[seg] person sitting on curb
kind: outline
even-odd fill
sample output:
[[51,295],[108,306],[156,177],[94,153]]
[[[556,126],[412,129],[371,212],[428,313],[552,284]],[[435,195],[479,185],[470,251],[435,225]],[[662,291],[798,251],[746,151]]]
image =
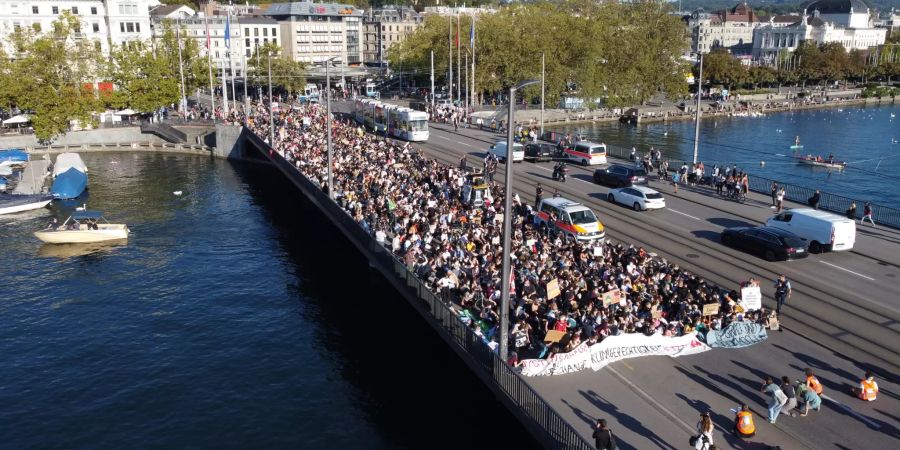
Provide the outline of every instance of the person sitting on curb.
[[802,402],[802,411],[799,416],[807,416],[810,409],[817,411],[820,409],[821,403],[821,399],[817,393],[808,387],[805,383],[798,381],[797,384],[797,396],[798,402]]
[[753,437],[755,434],[755,425],[753,421],[753,416],[748,405],[744,404],[736,414],[733,432],[737,437],[746,438]]
[[865,378],[861,380],[858,388],[851,388],[851,392],[858,398],[865,401],[873,401],[876,399],[878,391],[878,386],[874,379],[874,376],[870,369],[865,372]]

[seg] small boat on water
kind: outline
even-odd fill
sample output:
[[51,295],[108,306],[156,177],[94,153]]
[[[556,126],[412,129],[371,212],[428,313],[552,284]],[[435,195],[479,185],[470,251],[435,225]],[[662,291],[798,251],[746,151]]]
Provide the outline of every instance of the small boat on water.
[[70,199],[75,198],[81,195],[87,187],[88,182],[87,173],[87,167],[77,153],[63,153],[58,156],[53,168],[53,174],[54,180],[51,189],[51,193],[55,198],[62,199]]
[[62,225],[50,227],[33,233],[37,238],[46,243],[57,244],[74,244],[103,242],[127,239],[130,232],[126,224],[112,224],[106,221],[101,212],[84,210],[73,213]]
[[43,208],[53,200],[52,195],[20,195],[0,193],[0,215],[16,213],[26,211]]
[[798,164],[831,169],[842,170],[846,167],[847,162],[835,160],[831,155],[827,158],[823,158],[820,156],[805,155],[807,156],[800,156],[796,158]]

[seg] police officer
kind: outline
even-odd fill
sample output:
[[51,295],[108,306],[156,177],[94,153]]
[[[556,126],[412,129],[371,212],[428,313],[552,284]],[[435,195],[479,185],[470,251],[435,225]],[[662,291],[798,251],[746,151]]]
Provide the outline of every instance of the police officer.
[[537,183],[535,190],[535,209],[539,206],[542,196],[543,191],[541,183]]
[[783,274],[779,276],[779,277],[774,284],[775,290],[775,298],[777,302],[776,313],[780,314],[780,310],[782,306],[791,296],[792,291],[790,282],[786,280],[786,276]]

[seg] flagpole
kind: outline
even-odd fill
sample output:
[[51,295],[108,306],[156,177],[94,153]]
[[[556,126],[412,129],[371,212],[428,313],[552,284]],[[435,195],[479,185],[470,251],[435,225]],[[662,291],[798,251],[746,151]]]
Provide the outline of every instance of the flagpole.
[[435,95],[434,89],[435,89],[434,85],[435,81],[434,70],[434,52],[432,49],[430,53],[431,73],[431,79],[430,77],[431,85],[431,111],[432,117],[434,117]]
[[475,79],[475,16],[473,13],[472,18],[472,29],[470,35],[470,41],[472,53],[472,67],[471,72],[472,100],[473,112],[474,110],[474,106],[478,101],[476,90]]
[[215,123],[215,97],[214,90],[213,73],[211,65],[212,60],[211,53],[210,37],[208,23],[208,18],[204,14],[204,22],[206,30],[207,38],[207,47],[209,82],[210,87],[211,105],[213,122]]
[[460,104],[462,102],[461,87],[461,81],[462,71],[461,67],[462,63],[461,51],[460,40],[460,22],[458,8],[457,10],[457,32],[456,36],[457,58],[457,98]]
[[227,115],[229,112],[229,107],[227,93],[228,93],[227,86],[227,77],[225,67],[225,60],[221,61],[222,73],[222,78],[223,100],[223,114]]
[[453,45],[452,36],[452,16],[448,16],[449,21],[448,28],[448,62],[449,71],[448,86],[448,98],[452,106],[453,100],[452,92],[453,82],[453,62],[452,43]]
[[185,88],[184,74],[183,70],[182,53],[182,47],[180,35],[180,24],[181,26],[180,19],[177,21],[176,36],[178,48],[179,66],[181,86],[181,91],[182,95],[180,108],[183,116],[185,115],[185,111],[187,108],[187,102]]

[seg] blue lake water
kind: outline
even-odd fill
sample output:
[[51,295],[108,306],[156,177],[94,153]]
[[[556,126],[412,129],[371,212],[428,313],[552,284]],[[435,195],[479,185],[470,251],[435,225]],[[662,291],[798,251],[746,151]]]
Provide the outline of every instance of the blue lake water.
[[[814,109],[770,114],[760,117],[709,118],[701,121],[699,159],[707,164],[735,164],[753,174],[764,177],[893,207],[900,207],[900,190],[892,188],[900,182],[900,104],[887,104],[876,106]],[[667,123],[652,123],[635,127],[609,123],[561,128],[582,133],[607,144],[630,149],[633,145],[642,154],[652,147],[661,148],[667,157],[679,161],[692,159],[694,142],[694,121],[672,121]],[[845,171],[833,171],[797,165],[790,149],[798,135],[804,148],[803,153],[826,157],[832,152],[836,159],[850,163]]]
[[0,313],[0,448],[81,449],[266,448],[350,449],[457,448],[537,447],[519,424],[386,283],[377,276],[269,167],[241,166],[201,157],[126,153],[82,155],[90,171],[88,207],[105,211],[112,222],[126,222],[133,232],[126,245],[97,248],[45,246],[30,234],[56,216],[62,220],[70,210],[59,207],[0,219],[0,281],[5,288]]

